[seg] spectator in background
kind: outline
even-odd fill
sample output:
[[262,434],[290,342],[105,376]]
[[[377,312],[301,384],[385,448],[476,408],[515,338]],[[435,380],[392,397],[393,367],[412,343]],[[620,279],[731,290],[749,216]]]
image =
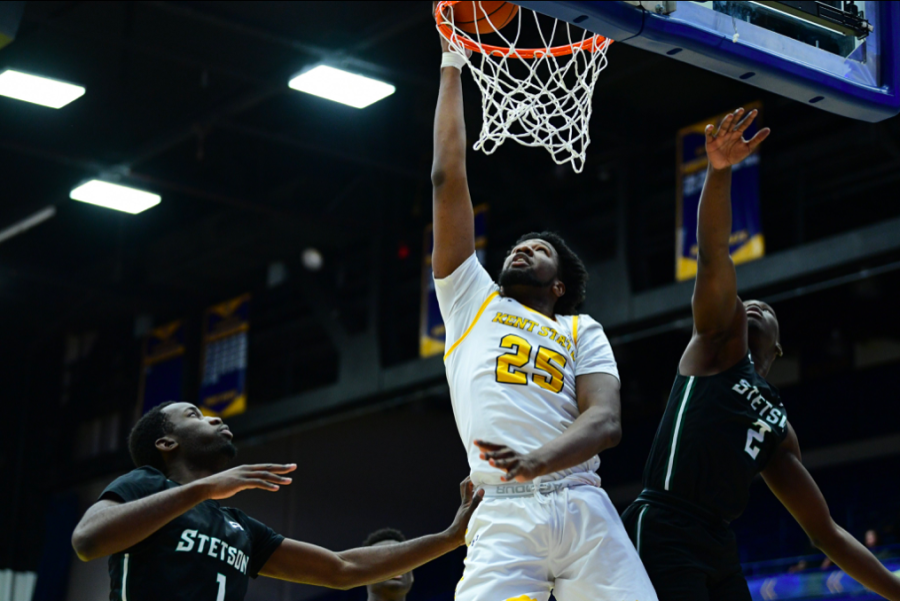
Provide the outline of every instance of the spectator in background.
[[864,543],[866,547],[872,549],[880,545],[880,539],[879,535],[877,531],[873,529],[866,530],[864,537]]
[[[881,545],[880,538],[878,531],[874,529],[868,529],[865,533],[863,539],[864,545],[871,550]],[[822,570],[833,568],[833,562],[826,556],[821,565]],[[883,558],[884,552],[879,553],[873,552],[874,556],[879,559]]]
[[788,573],[796,573],[804,571],[809,568],[809,562],[805,559],[801,559],[798,563],[793,565],[788,568]]
[[[411,590],[414,581],[413,572],[410,571],[379,583],[367,585],[367,601],[404,601]],[[363,547],[395,545],[407,540],[403,533],[398,530],[390,528],[385,528],[376,531],[369,535],[363,543]]]
[[[882,545],[878,531],[874,529],[870,529],[865,532],[863,539],[864,545],[870,550]],[[796,573],[804,571],[810,567],[809,563],[806,559],[802,559],[796,564],[788,568],[788,573]],[[827,556],[820,565],[820,569],[825,570],[832,568],[834,564]],[[884,552],[878,553],[872,552],[875,557],[881,559],[883,558]],[[811,548],[809,552],[815,552],[815,548]]]

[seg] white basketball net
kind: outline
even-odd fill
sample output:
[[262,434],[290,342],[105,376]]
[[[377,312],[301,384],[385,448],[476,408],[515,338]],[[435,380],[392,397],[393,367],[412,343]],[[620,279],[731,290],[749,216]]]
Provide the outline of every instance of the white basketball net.
[[[520,6],[517,16],[501,31],[495,27],[480,2],[465,2],[473,5],[479,17],[486,19],[509,50],[483,45],[481,33],[470,34],[454,26],[452,16],[453,6],[443,7],[437,23],[454,32],[448,39],[451,51],[465,58],[482,93],[483,123],[480,137],[473,147],[491,155],[509,138],[527,147],[542,147],[548,150],[557,164],[571,164],[575,172],[581,172],[584,166],[587,149],[590,143],[589,122],[592,112],[592,96],[599,74],[607,65],[606,51],[612,41],[554,19],[551,31],[546,32],[534,11]],[[541,46],[531,59],[528,51],[516,49],[522,33],[524,12],[533,17],[540,36]],[[549,50],[555,46],[571,46],[575,49],[569,54],[554,56]],[[482,50],[467,57],[466,41],[470,47]],[[507,34],[515,33],[511,40]]]

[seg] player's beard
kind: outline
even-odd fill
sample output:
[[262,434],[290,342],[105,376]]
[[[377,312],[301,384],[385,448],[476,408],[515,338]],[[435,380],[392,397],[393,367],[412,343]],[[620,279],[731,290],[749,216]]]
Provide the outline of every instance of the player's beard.
[[500,274],[499,283],[502,287],[521,286],[526,286],[542,288],[549,287],[555,278],[552,278],[546,282],[540,281],[532,269],[505,268]]
[[230,441],[226,441],[226,442],[222,449],[222,453],[228,460],[232,460],[236,457],[238,450],[236,446]]
[[212,440],[188,440],[181,443],[185,448],[185,455],[190,458],[190,462],[199,467],[221,469],[237,456],[237,449],[235,445],[220,434],[216,435]]

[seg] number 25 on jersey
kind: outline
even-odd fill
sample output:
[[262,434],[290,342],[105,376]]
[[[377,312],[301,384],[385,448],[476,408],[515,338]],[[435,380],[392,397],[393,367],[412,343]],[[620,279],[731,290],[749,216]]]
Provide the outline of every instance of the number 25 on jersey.
[[[522,369],[532,361],[532,347],[524,338],[511,334],[502,338],[499,346],[510,351],[497,357],[496,375],[497,381],[501,383],[516,385],[528,385],[528,374]],[[532,381],[540,387],[558,394],[563,389],[564,379],[563,370],[567,363],[567,358],[562,354],[542,346],[535,351],[533,360],[535,369],[546,373],[547,375],[536,373],[532,374]]]

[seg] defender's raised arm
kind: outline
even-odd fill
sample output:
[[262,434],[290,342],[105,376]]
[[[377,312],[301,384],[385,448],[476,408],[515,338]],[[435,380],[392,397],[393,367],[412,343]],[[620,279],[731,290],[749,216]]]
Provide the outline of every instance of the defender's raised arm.
[[[441,81],[434,126],[434,155],[432,171],[433,196],[434,234],[433,271],[436,278],[445,278],[475,252],[474,228],[474,217],[466,173],[466,138],[460,69],[452,66],[446,66],[441,68]],[[448,42],[441,36],[442,50],[447,54],[449,47]]]
[[743,133],[755,119],[758,113],[755,109],[741,121],[745,110],[739,109],[724,119],[718,129],[711,125],[706,128],[706,142],[709,165],[698,211],[698,270],[692,304],[696,334],[682,361],[682,373],[700,375],[715,373],[739,360],[747,348],[743,306],[738,298],[735,268],[729,253],[729,242],[732,226],[731,195],[731,168],[751,154],[770,133],[768,129],[761,130],[749,141],[743,140]]

